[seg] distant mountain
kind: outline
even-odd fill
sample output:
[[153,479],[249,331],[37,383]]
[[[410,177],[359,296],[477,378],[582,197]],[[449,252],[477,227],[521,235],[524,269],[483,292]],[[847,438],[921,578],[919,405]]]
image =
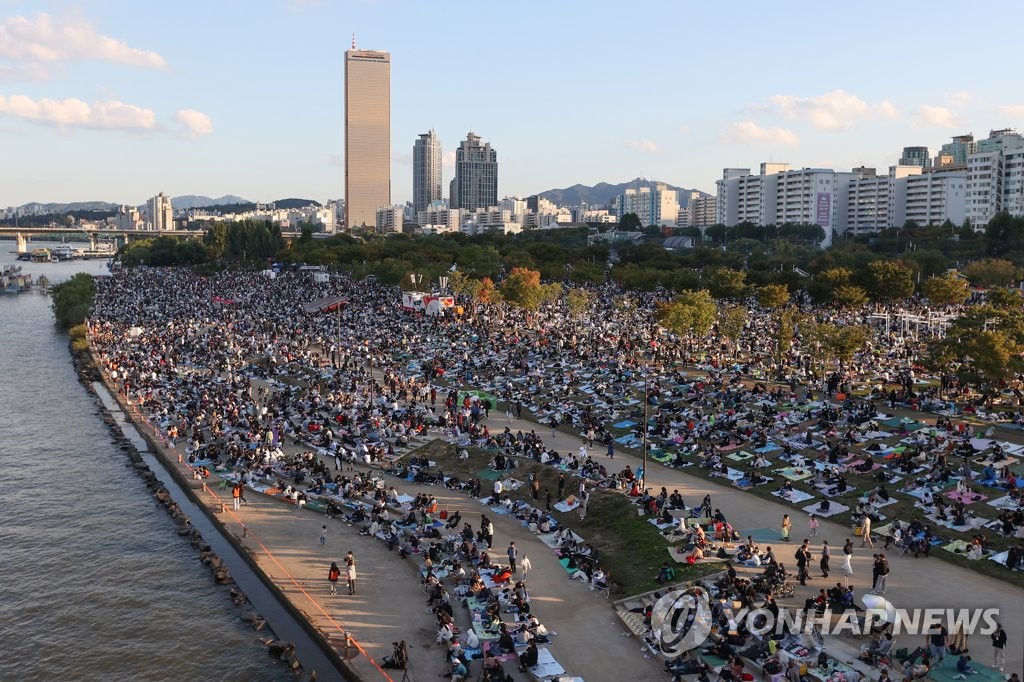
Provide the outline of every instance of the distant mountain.
[[248,204],[252,202],[234,195],[227,195],[216,199],[200,195],[184,195],[171,198],[172,206],[176,209],[188,209],[212,206],[218,206],[240,204]]
[[100,201],[89,201],[87,202],[53,203],[42,203],[34,202],[23,205],[17,208],[22,209],[24,214],[61,214],[73,211],[94,211],[107,212],[118,209],[119,205]]
[[[628,182],[617,184],[602,182],[592,186],[579,184],[563,189],[553,189],[542,192],[538,195],[560,206],[577,206],[585,203],[590,206],[605,205],[611,205],[616,196],[621,195],[627,188],[653,187],[659,181],[637,178]],[[689,193],[694,190],[674,186],[664,182],[669,188],[678,191],[680,207],[684,208],[688,205]]]
[[297,198],[287,198],[273,202],[276,209],[290,209],[301,208],[309,206],[322,206],[320,203],[314,200]]

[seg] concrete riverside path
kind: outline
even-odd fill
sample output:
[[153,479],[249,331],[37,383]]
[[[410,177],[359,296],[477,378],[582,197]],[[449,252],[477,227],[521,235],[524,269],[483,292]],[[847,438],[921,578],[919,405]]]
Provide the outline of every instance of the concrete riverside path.
[[[347,631],[355,642],[346,656],[359,679],[402,679],[402,672],[377,668],[395,641],[405,639],[410,647],[411,679],[433,678],[446,671],[443,649],[435,644],[436,626],[418,577],[419,557],[402,559],[376,539],[358,535],[358,529],[310,510],[299,510],[276,499],[247,490],[247,503],[238,512],[232,511],[230,488],[218,489],[215,477],[200,497],[219,517],[227,530],[244,546],[267,576],[343,655]],[[547,646],[569,674],[594,682],[605,680],[666,680],[661,664],[642,653],[642,643],[627,633],[608,600],[568,577],[547,547],[518,522],[501,515],[489,514],[496,528],[493,552],[500,562],[511,539],[533,565],[527,581],[534,612],[550,631],[558,633]],[[1009,638],[1006,672],[1022,670],[1024,590],[934,558],[899,557],[892,551],[887,598],[898,608],[999,607]],[[696,504],[708,493],[736,529],[776,527],[787,512],[793,520],[792,543],[771,543],[782,561],[793,567],[792,551],[807,534],[807,515],[797,506],[771,502],[726,485],[721,485],[649,461],[647,487],[679,489],[688,504]],[[552,437],[550,428],[494,410],[486,421],[492,432],[536,430],[548,446],[564,454],[578,451],[580,436],[560,430]],[[477,528],[484,506],[466,495],[436,486],[421,486],[384,475],[385,483],[407,494],[430,493]],[[331,561],[340,561],[350,549],[357,558],[357,594],[349,596],[341,578],[337,596],[330,596],[326,574]],[[855,540],[852,583],[859,597],[870,589],[872,551]],[[836,555],[852,529],[823,519],[811,547],[816,556],[821,539],[828,539]],[[590,450],[611,472],[642,466],[640,457],[617,450],[614,459],[607,459],[603,445]],[[842,577],[834,572],[828,581],[812,571],[813,579],[789,603],[799,604]],[[987,637],[975,637],[970,643],[976,662],[991,664],[991,647]],[[463,630],[468,624],[467,612],[455,603],[456,621]],[[897,646],[918,646],[925,638],[897,637]],[[505,669],[517,680],[529,679],[508,662]],[[319,546],[321,526],[328,525],[327,545]],[[170,464],[176,464],[177,452],[164,449]],[[300,446],[287,446],[289,452],[309,450]],[[473,674],[479,673],[479,662],[474,662]],[[334,472],[333,457],[326,462]]]

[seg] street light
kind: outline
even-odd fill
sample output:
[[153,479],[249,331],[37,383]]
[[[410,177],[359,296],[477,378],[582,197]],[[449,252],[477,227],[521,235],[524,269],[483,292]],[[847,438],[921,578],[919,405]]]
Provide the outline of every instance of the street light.
[[644,374],[644,403],[642,433],[642,473],[640,479],[641,494],[646,490],[646,483],[648,448],[648,408],[649,404],[648,383],[649,368],[645,357]]

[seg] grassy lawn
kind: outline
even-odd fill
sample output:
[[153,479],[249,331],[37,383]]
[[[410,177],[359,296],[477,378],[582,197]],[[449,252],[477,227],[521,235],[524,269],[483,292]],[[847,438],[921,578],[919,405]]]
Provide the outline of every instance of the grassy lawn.
[[[614,585],[613,596],[625,596],[648,592],[658,586],[655,580],[659,568],[668,557],[667,548],[670,544],[647,519],[638,515],[637,508],[626,496],[618,492],[595,490],[591,497],[587,519],[581,522],[575,510],[567,513],[551,511],[560,524],[576,532],[595,548],[601,568],[610,573]],[[435,440],[416,450],[415,454],[436,461],[439,469],[463,479],[476,477],[479,471],[486,468],[494,453],[467,447],[471,457],[465,462],[458,461],[455,447],[441,440]],[[509,493],[511,499],[520,499],[542,508],[548,490],[557,498],[558,469],[517,457],[517,468],[509,472],[510,476],[525,482],[531,471],[541,480],[540,500],[534,501],[525,485],[520,490]],[[722,570],[721,562],[707,562],[691,566],[675,563],[677,581],[694,580]],[[577,489],[579,478],[567,475],[566,492]],[[483,481],[485,490],[489,489],[490,481]]]

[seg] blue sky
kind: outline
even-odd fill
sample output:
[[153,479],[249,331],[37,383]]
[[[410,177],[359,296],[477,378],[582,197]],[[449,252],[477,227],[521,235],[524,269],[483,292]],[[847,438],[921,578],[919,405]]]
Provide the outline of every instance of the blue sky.
[[343,196],[343,54],[355,32],[359,48],[388,50],[392,55],[392,195],[396,204],[411,199],[411,147],[418,133],[435,128],[449,154],[470,129],[489,141],[499,154],[499,195],[528,195],[550,188],[645,177],[712,192],[723,167],[757,167],[762,160],[784,161],[799,167],[889,166],[905,145],[928,145],[933,152],[953,135],[1024,125],[1024,92],[1015,86],[1022,59],[999,35],[973,26],[1017,26],[1024,17],[1024,3],[990,1],[972,9],[960,2],[756,3],[668,2],[422,2],[386,0],[227,0],[30,2],[0,0],[0,148],[4,149],[0,207],[35,201],[105,200],[138,204],[154,193],[232,195],[266,201],[294,195],[324,200]]

